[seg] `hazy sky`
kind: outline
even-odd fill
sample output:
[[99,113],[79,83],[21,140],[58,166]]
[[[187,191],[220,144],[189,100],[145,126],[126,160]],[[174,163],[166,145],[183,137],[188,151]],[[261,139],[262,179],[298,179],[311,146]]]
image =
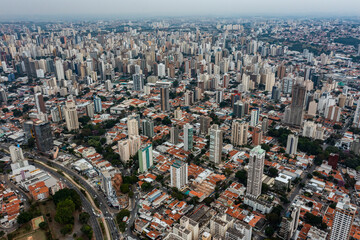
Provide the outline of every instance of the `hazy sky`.
[[233,15],[237,14],[242,15],[297,15],[311,15],[316,16],[317,14],[322,16],[345,15],[360,16],[360,0],[125,0],[25,0],[0,0],[0,15],[5,16],[46,15],[105,15],[134,16],[151,15],[155,16],[190,15]]

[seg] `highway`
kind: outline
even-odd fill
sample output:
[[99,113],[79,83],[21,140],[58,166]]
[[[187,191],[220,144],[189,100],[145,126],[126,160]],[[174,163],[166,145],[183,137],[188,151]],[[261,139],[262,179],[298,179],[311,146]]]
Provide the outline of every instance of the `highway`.
[[62,171],[72,177],[77,179],[78,183],[82,185],[85,189],[93,198],[98,200],[99,202],[99,209],[100,209],[105,220],[108,226],[111,236],[113,240],[118,240],[120,239],[120,235],[113,215],[109,210],[107,206],[107,201],[104,196],[98,193],[95,189],[91,187],[89,183],[75,172],[68,168],[63,166],[60,164],[54,161],[48,159],[44,157],[36,156],[36,160],[40,161],[46,164],[49,160],[53,165],[54,167]]
[[88,213],[90,214],[90,225],[92,226],[94,234],[96,240],[100,239],[98,240],[104,239],[103,236],[102,231],[99,224],[97,220],[97,216],[93,213],[93,209],[89,201],[75,185],[69,181],[63,178],[65,177],[61,175],[57,172],[50,168],[40,164],[33,162],[32,164],[38,168],[48,172],[55,177],[59,179],[63,179],[68,187],[75,190],[80,196],[82,204],[83,209]]

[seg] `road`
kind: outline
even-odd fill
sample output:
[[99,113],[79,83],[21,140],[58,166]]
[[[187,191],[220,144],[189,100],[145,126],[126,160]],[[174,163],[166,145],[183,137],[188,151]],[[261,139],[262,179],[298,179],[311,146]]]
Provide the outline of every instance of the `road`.
[[108,226],[111,236],[113,240],[119,240],[120,236],[116,223],[114,219],[114,215],[110,212],[108,207],[107,206],[107,201],[104,196],[100,194],[92,187],[91,187],[89,183],[75,172],[68,168],[54,161],[48,159],[44,157],[36,156],[36,160],[37,160],[46,164],[47,164],[50,160],[53,165],[56,168],[62,171],[72,177],[77,179],[78,183],[82,185],[91,196],[99,201],[99,207],[98,207],[101,211],[104,218]]
[[65,177],[61,175],[57,172],[48,167],[45,166],[34,162],[33,165],[38,168],[48,172],[55,177],[59,179],[63,179],[68,187],[75,190],[80,196],[82,204],[83,207],[86,212],[90,214],[90,220],[89,218],[90,223],[93,228],[94,236],[95,234],[95,239],[104,239],[103,236],[102,231],[99,224],[97,220],[97,216],[93,213],[93,209],[92,206],[89,201],[75,185],[69,181],[63,178]]

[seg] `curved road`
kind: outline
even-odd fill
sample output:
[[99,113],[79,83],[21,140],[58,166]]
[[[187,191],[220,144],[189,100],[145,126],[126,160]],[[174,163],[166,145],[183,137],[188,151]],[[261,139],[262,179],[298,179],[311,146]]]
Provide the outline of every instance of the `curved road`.
[[61,179],[59,178],[63,179],[68,187],[75,190],[80,196],[82,204],[83,207],[86,212],[90,214],[90,224],[92,225],[94,234],[96,240],[102,240],[103,236],[102,231],[99,224],[97,220],[97,216],[93,213],[93,209],[89,201],[75,185],[69,181],[63,178],[66,178],[60,174],[52,169],[43,165],[33,162],[32,163],[33,165],[40,169],[42,169],[48,172],[55,177]]
[[119,240],[120,236],[114,217],[110,212],[107,206],[107,200],[102,195],[95,191],[93,187],[90,186],[88,182],[81,177],[76,173],[70,169],[61,165],[54,161],[52,161],[43,157],[36,156],[36,160],[40,161],[46,164],[49,160],[54,167],[55,167],[72,177],[76,177],[77,181],[84,187],[93,198],[98,200],[100,204],[99,207],[105,219],[109,229],[111,236],[113,240]]

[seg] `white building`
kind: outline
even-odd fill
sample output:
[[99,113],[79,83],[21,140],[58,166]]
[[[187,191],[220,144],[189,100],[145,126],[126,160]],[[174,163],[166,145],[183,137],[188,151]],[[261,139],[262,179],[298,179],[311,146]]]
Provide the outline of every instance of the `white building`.
[[178,160],[177,160],[171,165],[170,169],[171,177],[171,186],[176,188],[181,189],[186,185],[188,184],[188,164],[185,162]]

